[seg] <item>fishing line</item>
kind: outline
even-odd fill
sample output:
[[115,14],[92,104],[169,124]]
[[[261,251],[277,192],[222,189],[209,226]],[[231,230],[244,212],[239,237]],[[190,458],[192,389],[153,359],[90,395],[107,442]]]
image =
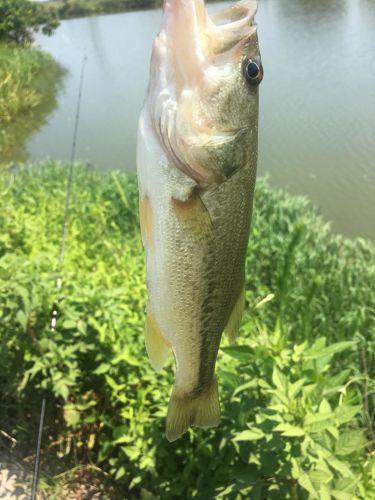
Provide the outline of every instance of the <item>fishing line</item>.
[[[82,60],[77,105],[74,126],[72,148],[67,180],[63,223],[61,236],[60,249],[58,263],[60,270],[64,260],[68,226],[69,222],[69,215],[72,191],[74,166],[76,155],[77,137],[80,118],[82,95],[85,67],[87,59],[85,52]],[[31,500],[36,500],[37,489],[38,485],[40,466],[40,460],[42,439],[46,408],[46,396],[43,395],[41,406],[39,421],[39,425],[36,448],[36,456],[35,460],[32,487]],[[56,327],[58,312],[58,299],[54,300],[50,324],[52,333]],[[60,274],[56,279],[56,288],[59,293],[62,286],[62,279]]]

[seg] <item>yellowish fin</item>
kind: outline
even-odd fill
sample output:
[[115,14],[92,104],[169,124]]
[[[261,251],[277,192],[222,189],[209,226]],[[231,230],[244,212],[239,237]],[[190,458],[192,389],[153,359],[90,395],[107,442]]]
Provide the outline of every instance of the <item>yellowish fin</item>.
[[141,229],[141,233],[143,242],[152,250],[154,245],[153,230],[153,213],[151,203],[149,198],[146,194],[146,196],[141,196],[139,202],[140,223]]
[[148,312],[146,317],[145,334],[145,339],[146,349],[152,366],[156,371],[160,371],[163,367],[167,359],[169,351],[170,346],[163,337],[161,333],[160,329],[152,313]]
[[199,194],[194,190],[190,197],[185,201],[181,201],[175,198],[172,198],[172,205],[179,221],[189,232],[191,236],[195,239],[206,237],[212,232],[213,227],[210,215]]
[[201,393],[198,397],[192,398],[187,395],[179,395],[175,389],[173,390],[169,404],[166,425],[166,437],[171,442],[176,440],[187,431],[190,426],[205,427],[214,427],[219,424],[220,416],[220,410],[217,380],[215,376],[208,388]]
[[225,332],[227,335],[230,343],[233,344],[235,343],[237,337],[243,314],[245,305],[245,288],[243,287],[240,293],[235,305],[233,309],[226,327],[225,328]]

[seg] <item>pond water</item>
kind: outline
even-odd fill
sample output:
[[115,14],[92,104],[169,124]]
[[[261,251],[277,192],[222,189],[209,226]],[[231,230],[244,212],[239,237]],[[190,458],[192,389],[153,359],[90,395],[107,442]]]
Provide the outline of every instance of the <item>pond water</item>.
[[[319,206],[326,219],[332,221],[334,230],[347,235],[375,238],[375,1],[367,0],[260,0],[257,19],[265,77],[261,87],[260,117],[259,174],[269,173],[272,185],[286,188],[291,193],[307,195]],[[68,69],[63,88],[60,92],[58,108],[49,118],[47,125],[34,134],[27,147],[32,160],[47,157],[70,159],[73,128],[82,59],[85,51],[88,57],[85,74],[77,153],[77,157],[87,160],[101,169],[135,169],[135,141],[138,116],[142,105],[148,78],[148,68],[152,41],[159,28],[161,15],[160,10],[152,10],[63,21],[53,38],[38,36],[38,43]],[[230,2],[209,5],[211,10],[221,8]]]

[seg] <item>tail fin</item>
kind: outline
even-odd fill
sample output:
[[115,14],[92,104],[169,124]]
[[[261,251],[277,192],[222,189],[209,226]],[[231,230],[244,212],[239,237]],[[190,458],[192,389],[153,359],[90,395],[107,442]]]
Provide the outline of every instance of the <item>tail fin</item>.
[[218,387],[216,377],[214,377],[210,385],[196,398],[192,399],[191,397],[177,395],[175,388],[172,393],[168,409],[166,428],[166,436],[169,441],[174,441],[187,431],[190,426],[205,427],[213,427],[218,425],[220,418],[220,411],[218,391]]

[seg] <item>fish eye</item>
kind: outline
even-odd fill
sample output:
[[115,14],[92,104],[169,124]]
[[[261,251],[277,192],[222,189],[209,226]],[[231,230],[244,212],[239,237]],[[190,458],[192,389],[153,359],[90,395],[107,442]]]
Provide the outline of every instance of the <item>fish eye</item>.
[[258,85],[261,81],[263,77],[263,71],[261,66],[259,63],[252,59],[248,59],[245,63],[244,67],[244,71],[247,82],[252,85]]

